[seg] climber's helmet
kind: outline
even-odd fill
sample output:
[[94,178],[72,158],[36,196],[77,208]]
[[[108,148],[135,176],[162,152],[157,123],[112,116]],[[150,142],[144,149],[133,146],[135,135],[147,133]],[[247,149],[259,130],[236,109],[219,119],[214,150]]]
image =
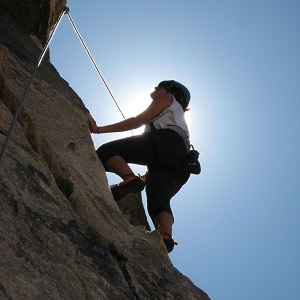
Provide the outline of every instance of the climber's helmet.
[[164,87],[168,93],[172,94],[181,105],[182,106],[184,110],[186,110],[189,104],[191,96],[189,91],[185,86],[178,82],[174,80],[165,80],[167,81],[163,81],[158,84],[158,87]]

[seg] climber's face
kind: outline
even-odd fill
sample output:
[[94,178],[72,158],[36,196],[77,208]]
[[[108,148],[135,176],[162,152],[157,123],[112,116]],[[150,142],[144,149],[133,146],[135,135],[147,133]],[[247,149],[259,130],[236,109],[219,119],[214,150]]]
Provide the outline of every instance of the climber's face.
[[150,95],[151,98],[153,99],[157,97],[159,95],[163,93],[166,93],[166,89],[163,87],[155,87],[154,90]]

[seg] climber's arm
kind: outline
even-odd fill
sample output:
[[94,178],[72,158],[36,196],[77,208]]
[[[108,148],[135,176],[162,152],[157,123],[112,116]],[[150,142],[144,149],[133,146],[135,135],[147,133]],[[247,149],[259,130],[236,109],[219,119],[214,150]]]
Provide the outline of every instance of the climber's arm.
[[157,116],[172,103],[172,97],[168,94],[165,93],[160,95],[153,100],[147,109],[135,117],[129,118],[119,122],[112,124],[104,126],[97,126],[96,122],[90,114],[86,114],[90,124],[91,132],[94,133],[105,133],[118,132],[130,130],[138,128],[143,125],[147,123]]

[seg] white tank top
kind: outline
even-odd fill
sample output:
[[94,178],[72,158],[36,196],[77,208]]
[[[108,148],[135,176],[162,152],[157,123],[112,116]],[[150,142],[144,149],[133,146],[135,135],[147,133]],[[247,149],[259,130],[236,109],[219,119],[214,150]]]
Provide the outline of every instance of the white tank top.
[[184,111],[182,107],[178,101],[172,96],[173,100],[170,106],[167,107],[163,112],[148,123],[145,126],[145,132],[151,131],[151,127],[150,124],[152,121],[155,128],[156,129],[170,129],[176,132],[183,138],[185,143],[188,148],[189,142],[189,132],[187,124],[184,115]]

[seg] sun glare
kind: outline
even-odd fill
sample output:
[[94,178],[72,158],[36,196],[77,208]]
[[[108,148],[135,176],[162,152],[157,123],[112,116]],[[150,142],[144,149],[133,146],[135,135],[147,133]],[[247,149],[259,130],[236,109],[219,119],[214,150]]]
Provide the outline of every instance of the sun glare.
[[192,114],[192,110],[191,109],[185,112],[185,119],[189,127],[191,120]]
[[[122,110],[126,118],[134,117],[142,112],[150,105],[151,101],[150,94],[154,88],[149,91],[145,92],[146,91],[142,91],[138,93],[133,97],[127,100],[125,104],[123,104]],[[188,125],[190,126],[192,114],[192,109],[190,110],[185,112],[185,118]],[[134,135],[142,134],[144,130],[144,126],[140,127],[140,128],[133,130]]]
[[[134,97],[127,101],[125,106],[123,109],[124,113],[127,119],[128,118],[133,117],[139,114],[145,110],[149,105],[151,100],[149,96],[147,98],[147,94],[145,97],[145,93],[139,93]],[[141,134],[144,130],[144,126],[140,127],[140,128],[133,130],[134,134],[134,135]]]

